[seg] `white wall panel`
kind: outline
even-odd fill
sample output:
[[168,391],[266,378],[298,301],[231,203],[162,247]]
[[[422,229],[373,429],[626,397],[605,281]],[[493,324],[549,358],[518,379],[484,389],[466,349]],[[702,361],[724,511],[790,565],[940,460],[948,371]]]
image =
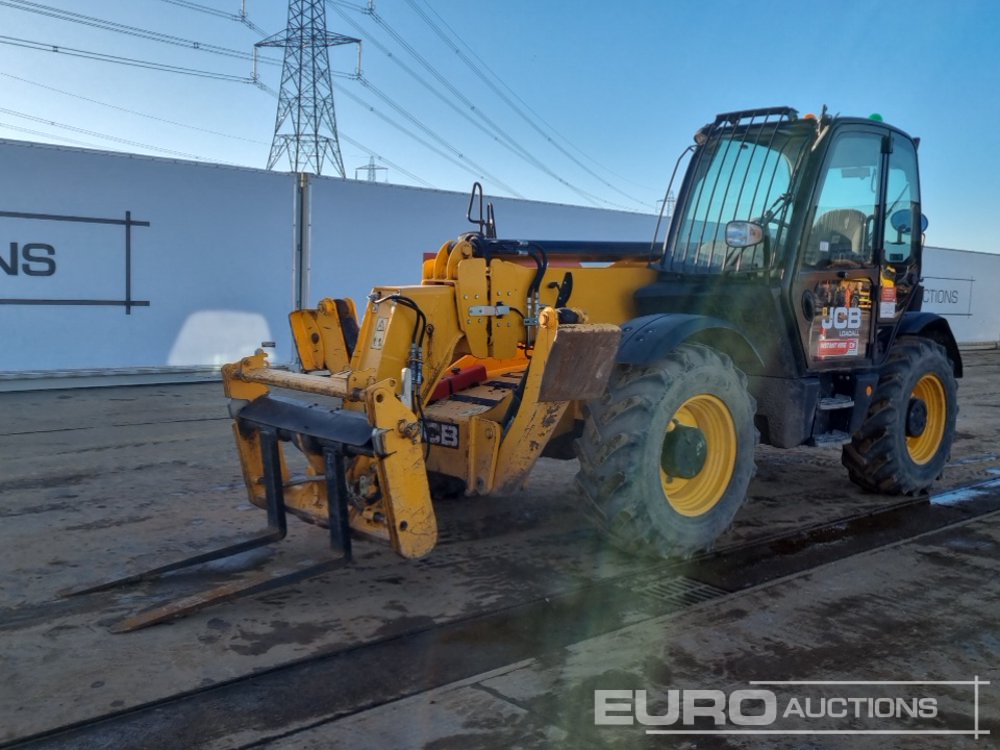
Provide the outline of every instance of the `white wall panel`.
[[924,287],[923,310],[942,314],[948,321],[959,343],[997,343],[1000,339],[1000,254],[985,253],[930,247],[926,247],[924,253],[923,283]]
[[[294,179],[287,175],[125,155],[0,141],[0,212],[123,221],[128,210],[133,219],[149,225],[131,227],[131,298],[149,303],[126,312],[124,306],[67,304],[0,304],[0,371],[221,364],[253,350],[264,339],[277,339],[279,353],[287,357],[291,348],[285,319],[292,300],[291,280]],[[120,225],[0,215],[0,299],[122,301],[125,296],[125,228]],[[51,251],[36,247],[31,254],[55,262],[52,275],[29,274],[53,270],[38,260],[9,269],[11,243],[49,246]]]
[[[374,285],[420,284],[423,253],[437,251],[442,244],[476,228],[466,220],[469,194],[410,188],[379,183],[314,178],[312,184],[312,229],[311,274],[309,304],[314,305],[323,297],[353,297],[362,310],[362,301]],[[642,214],[500,198],[494,200],[499,237],[537,239],[650,241],[657,217]]]
[[[264,340],[276,340],[278,360],[288,361],[292,351],[286,318],[294,299],[295,176],[285,174],[0,140],[0,371],[24,371],[219,365],[250,353]],[[473,228],[466,220],[467,194],[325,178],[312,178],[310,306],[325,296],[350,296],[360,303],[374,284],[419,284],[423,254]],[[994,299],[1000,284],[1000,255],[926,248],[924,309],[946,315],[961,343],[1000,341],[1000,307]],[[500,236],[527,239],[578,239],[646,241],[652,236],[655,216],[507,199],[494,200]],[[131,298],[136,304],[126,315],[126,211],[131,215]],[[66,301],[103,301],[115,304],[70,304]],[[13,300],[45,302],[41,304],[8,304]]]

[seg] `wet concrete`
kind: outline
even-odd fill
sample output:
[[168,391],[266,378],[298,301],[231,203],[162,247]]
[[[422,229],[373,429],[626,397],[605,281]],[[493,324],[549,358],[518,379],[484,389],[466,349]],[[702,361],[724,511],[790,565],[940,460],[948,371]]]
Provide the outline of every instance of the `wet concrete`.
[[[358,565],[280,591],[226,604],[177,622],[130,635],[111,636],[107,626],[135,610],[225,580],[233,571],[221,565],[130,589],[71,600],[58,600],[57,591],[214,546],[263,525],[263,513],[245,503],[224,405],[217,384],[0,395],[0,646],[5,678],[0,686],[0,741],[11,740],[297,660],[579,590],[595,582],[643,571],[649,563],[626,558],[605,547],[578,512],[571,482],[576,462],[541,461],[523,496],[443,501],[438,507],[443,534],[441,546],[426,560],[407,564],[376,544],[358,543]],[[899,500],[862,493],[847,482],[836,448],[779,451],[761,447],[751,499],[722,543],[733,544],[886,506]],[[991,477],[1000,467],[997,410],[1000,356],[990,352],[968,355],[953,463],[937,490]],[[247,570],[323,557],[324,532],[292,521],[290,537],[272,554],[252,554],[237,562]],[[629,612],[614,626],[625,629],[649,617]],[[498,698],[480,690],[479,700],[493,702]],[[395,678],[386,673],[387,695]]]
[[[995,747],[1000,728],[1000,642],[997,630],[997,577],[1000,573],[1000,516],[994,515],[845,560],[667,616],[652,619],[397,702],[295,732],[256,739],[271,750],[367,747],[420,748],[545,748],[780,748],[790,750]],[[774,687],[782,707],[790,697],[827,697],[934,699],[937,716],[920,722],[880,718],[802,720],[794,715],[767,726],[779,730],[969,731],[976,726],[989,735],[935,734],[875,736],[863,735],[799,735],[662,737],[646,735],[644,725],[595,727],[595,690],[646,690],[650,715],[665,714],[670,689],[740,690],[749,688],[751,681],[819,680],[856,681],[971,681],[976,678],[991,684],[979,686],[978,725],[972,684],[885,686],[866,685]],[[697,729],[716,729],[702,721]]]

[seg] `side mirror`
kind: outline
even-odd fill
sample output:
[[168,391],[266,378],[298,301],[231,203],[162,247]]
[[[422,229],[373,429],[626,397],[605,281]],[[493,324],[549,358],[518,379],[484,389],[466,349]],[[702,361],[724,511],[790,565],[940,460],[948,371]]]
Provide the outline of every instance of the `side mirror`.
[[[908,209],[902,209],[893,213],[890,217],[890,223],[893,229],[897,231],[900,235],[905,234],[910,234],[912,230],[911,224],[912,212]],[[921,232],[926,231],[928,224],[928,220],[926,216],[921,213]]]
[[726,226],[725,240],[727,245],[734,248],[743,248],[752,246],[758,244],[764,240],[764,228],[760,225],[756,223],[748,221],[729,221]]

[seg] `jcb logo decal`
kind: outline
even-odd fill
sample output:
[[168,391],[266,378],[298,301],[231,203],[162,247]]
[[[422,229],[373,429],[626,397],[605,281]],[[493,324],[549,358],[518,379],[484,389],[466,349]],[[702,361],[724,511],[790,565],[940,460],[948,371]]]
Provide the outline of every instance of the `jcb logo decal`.
[[438,422],[427,420],[425,424],[428,442],[432,445],[439,445],[443,447],[454,448],[459,448],[459,428],[457,424],[442,422]]
[[821,327],[825,329],[845,330],[846,329],[853,330],[860,329],[862,324],[862,312],[860,308],[835,307],[830,309],[828,316],[823,318],[821,322]]

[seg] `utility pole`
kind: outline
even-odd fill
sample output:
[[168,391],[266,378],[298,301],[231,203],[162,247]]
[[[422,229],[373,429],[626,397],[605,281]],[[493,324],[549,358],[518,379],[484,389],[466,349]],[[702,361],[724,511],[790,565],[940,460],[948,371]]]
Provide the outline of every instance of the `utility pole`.
[[289,0],[287,25],[285,29],[258,42],[255,47],[284,47],[282,77],[273,138],[267,168],[272,170],[283,154],[287,154],[291,171],[322,174],[325,159],[332,161],[337,174],[344,179],[345,172],[338,139],[329,56],[329,47],[350,44],[361,44],[359,39],[327,31],[325,0]]
[[658,200],[657,205],[658,211],[661,207],[664,209],[663,214],[664,218],[669,221],[673,216],[676,199],[672,189],[668,194],[665,200]]
[[370,182],[377,182],[377,171],[383,171],[387,172],[387,168],[376,165],[374,156],[370,156],[369,163],[364,166],[355,168],[355,179],[358,180],[358,172],[363,170],[367,172],[366,180]]

